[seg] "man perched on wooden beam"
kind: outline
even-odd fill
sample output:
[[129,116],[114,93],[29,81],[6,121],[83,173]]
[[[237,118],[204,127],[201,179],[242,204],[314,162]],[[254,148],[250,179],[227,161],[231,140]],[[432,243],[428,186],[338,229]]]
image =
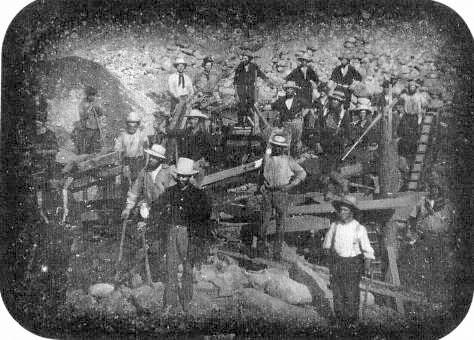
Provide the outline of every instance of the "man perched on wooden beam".
[[339,200],[334,200],[332,203],[339,216],[339,220],[332,223],[323,243],[323,248],[328,250],[331,257],[330,262],[330,283],[334,301],[334,310],[336,321],[345,326],[353,325],[357,321],[359,308],[360,296],[360,291],[359,286],[363,272],[369,273],[371,260],[375,259],[374,255],[374,251],[369,241],[366,228],[359,223],[355,218],[355,214],[359,211],[355,197],[351,196],[346,196]]

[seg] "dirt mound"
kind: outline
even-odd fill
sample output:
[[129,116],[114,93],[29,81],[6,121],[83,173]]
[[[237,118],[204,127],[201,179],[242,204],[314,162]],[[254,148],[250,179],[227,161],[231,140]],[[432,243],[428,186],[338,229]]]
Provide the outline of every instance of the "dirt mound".
[[41,92],[48,98],[48,122],[60,140],[62,146],[69,149],[73,148],[72,143],[68,142],[68,136],[72,131],[74,122],[79,120],[79,104],[84,95],[83,89],[87,86],[92,86],[98,90],[98,101],[102,107],[105,115],[103,119],[103,131],[107,145],[112,145],[113,139],[117,136],[119,129],[123,127],[124,118],[128,112],[139,109],[136,103],[130,98],[120,80],[99,63],[78,56],[70,56],[45,62],[41,69],[43,73],[39,76]]

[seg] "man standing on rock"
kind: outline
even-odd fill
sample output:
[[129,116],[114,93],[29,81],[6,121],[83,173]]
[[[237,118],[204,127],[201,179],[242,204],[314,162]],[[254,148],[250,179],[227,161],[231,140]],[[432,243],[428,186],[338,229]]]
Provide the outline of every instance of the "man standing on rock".
[[[157,201],[152,204],[150,219],[154,228],[165,228],[167,236],[166,241],[166,257],[167,279],[164,295],[164,308],[177,310],[179,303],[186,312],[193,295],[193,266],[205,260],[208,254],[211,231],[209,227],[209,221],[211,214],[211,205],[205,192],[192,185],[191,178],[198,173],[194,168],[194,162],[187,158],[179,158],[176,167],[175,173],[176,185],[169,187]],[[180,263],[183,269],[180,281],[178,274]]]
[[148,148],[148,137],[139,129],[140,125],[140,118],[136,112],[131,112],[127,115],[126,122],[126,130],[121,132],[115,141],[114,150],[121,153],[121,158],[124,169],[124,177],[128,182],[128,187],[130,187],[137,177],[139,172],[144,167],[144,148]]
[[354,217],[359,210],[356,202],[356,198],[352,196],[346,196],[339,200],[334,200],[332,203],[339,217],[338,221],[332,223],[325,237],[322,247],[330,252],[330,283],[333,294],[335,319],[345,327],[353,325],[357,321],[360,301],[360,291],[359,286],[363,272],[370,275],[370,266],[371,262],[374,258],[374,251],[371,245],[368,237],[366,228],[359,223]]
[[144,152],[148,155],[148,159],[146,163],[145,168],[140,171],[137,178],[129,190],[127,194],[126,206],[122,213],[122,219],[128,219],[132,210],[138,202],[142,211],[146,211],[145,215],[149,212],[149,208],[153,201],[157,200],[160,195],[165,191],[165,189],[174,183],[171,172],[171,168],[166,164],[164,162],[166,158],[166,149],[162,146],[158,144],[154,144],[150,149],[145,149]]
[[313,98],[312,99],[313,88],[316,88],[319,82],[319,79],[316,73],[308,64],[311,60],[311,58],[307,52],[296,59],[300,62],[299,66],[290,73],[285,79],[288,81],[294,81],[299,88],[298,94],[303,100],[303,101],[309,105],[311,105]]
[[[263,174],[261,179],[262,183],[260,189],[263,195],[263,205],[262,209],[263,215],[259,238],[262,244],[258,248],[265,252],[268,251],[267,233],[269,225],[270,219],[273,213],[273,207],[276,211],[276,238],[273,251],[273,258],[278,261],[281,260],[284,235],[286,228],[286,219],[289,202],[288,197],[288,191],[297,185],[306,178],[306,172],[292,157],[288,155],[288,139],[285,135],[279,134],[274,134],[270,140],[270,147],[267,151],[264,158]],[[254,240],[252,247],[257,247]]]
[[237,67],[235,71],[234,82],[236,99],[238,104],[238,126],[246,126],[246,117],[248,117],[257,100],[257,95],[256,82],[258,77],[268,82],[268,78],[260,69],[256,64],[251,62],[253,55],[247,51],[242,57],[242,62]]
[[92,154],[100,152],[103,146],[103,136],[100,123],[100,118],[103,114],[103,110],[100,105],[96,101],[97,89],[88,85],[85,89],[85,96],[79,106],[79,112],[80,120],[76,123],[72,135],[72,139],[77,147],[78,154]]
[[341,64],[336,67],[333,71],[331,75],[330,80],[336,85],[335,89],[343,92],[345,97],[344,106],[345,109],[348,109],[351,101],[352,91],[350,87],[354,81],[361,81],[362,77],[360,73],[350,64],[350,56],[342,56],[338,58],[340,59]]
[[296,96],[296,91],[300,89],[295,83],[294,81],[288,81],[283,86],[286,93],[285,97],[281,97],[271,105],[273,110],[279,111],[279,124],[289,131],[291,135],[291,146],[290,148],[292,156],[298,156],[301,150],[302,144],[303,124],[303,120],[308,111],[308,103],[301,97]]
[[184,73],[187,64],[182,57],[178,57],[174,64],[177,72],[170,75],[168,79],[168,88],[171,99],[171,104],[170,108],[171,116],[170,124],[173,128],[184,114],[188,106],[191,102],[194,94],[194,90],[192,82],[189,76]]

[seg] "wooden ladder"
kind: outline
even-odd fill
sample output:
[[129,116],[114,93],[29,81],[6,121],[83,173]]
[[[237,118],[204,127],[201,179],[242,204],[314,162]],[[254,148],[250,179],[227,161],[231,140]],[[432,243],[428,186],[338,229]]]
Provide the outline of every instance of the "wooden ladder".
[[430,136],[432,131],[432,127],[436,117],[436,112],[427,112],[424,117],[421,126],[421,133],[420,138],[418,142],[417,150],[415,158],[414,163],[410,172],[408,183],[408,191],[415,191],[417,190],[422,176],[422,172],[429,144],[431,139]]

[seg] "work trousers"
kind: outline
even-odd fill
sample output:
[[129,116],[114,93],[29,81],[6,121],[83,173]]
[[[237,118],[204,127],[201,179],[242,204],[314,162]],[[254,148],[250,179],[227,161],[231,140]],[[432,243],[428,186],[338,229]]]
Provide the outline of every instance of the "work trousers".
[[360,291],[359,286],[364,268],[362,255],[347,258],[341,257],[334,253],[330,265],[330,272],[331,276],[330,281],[331,289],[333,293],[334,311],[335,316],[341,323],[350,323],[355,321],[358,319],[358,315],[360,300]]
[[76,142],[76,147],[79,154],[92,154],[96,153],[100,151],[102,146],[101,143],[100,129],[79,128],[77,135],[78,135]]
[[263,192],[262,221],[259,238],[265,243],[267,243],[267,234],[271,216],[274,208],[276,212],[276,236],[274,246],[274,259],[281,259],[284,236],[286,225],[286,221],[289,201],[288,200],[288,193],[278,190],[276,191],[266,190]]
[[[193,296],[193,266],[198,263],[202,262],[208,254],[208,242],[203,238],[192,235],[188,232],[187,228],[183,226],[169,226],[166,243],[166,257],[167,283],[165,287],[164,298],[164,305],[177,307],[179,301],[185,311]],[[179,271],[178,268],[181,263],[183,270],[180,280],[178,276]]]
[[237,88],[237,93],[239,97],[238,108],[238,125],[243,126],[247,125],[246,117],[251,115],[251,111],[256,101],[256,91],[255,87],[249,86],[242,86]]
[[283,126],[291,135],[291,141],[290,152],[292,156],[298,156],[302,146],[303,124],[303,118],[296,118],[291,120],[283,122]]

